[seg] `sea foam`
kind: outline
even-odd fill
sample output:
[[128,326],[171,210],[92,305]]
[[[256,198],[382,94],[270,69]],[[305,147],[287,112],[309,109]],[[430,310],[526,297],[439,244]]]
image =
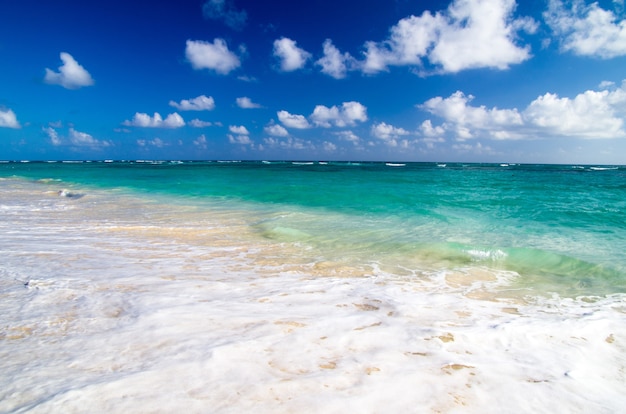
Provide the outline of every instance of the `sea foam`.
[[[248,208],[243,202],[194,205],[167,202],[166,198],[92,188],[80,189],[89,196],[76,199],[56,196],[59,184],[10,179],[0,182],[0,205],[12,207],[0,223],[2,262],[0,266],[0,312],[3,316],[0,333],[0,412],[161,412],[337,412],[351,410],[362,412],[619,412],[626,403],[623,374],[626,369],[626,299],[625,294],[566,296],[535,291],[533,285],[515,285],[524,275],[489,264],[492,257],[501,257],[498,249],[465,249],[462,245],[444,244],[414,252],[413,245],[381,252],[372,262],[364,259],[374,239],[383,246],[397,246],[364,222],[361,237],[348,247],[340,232],[349,230],[349,217],[324,215]],[[315,229],[306,223],[324,223],[345,223],[334,235],[298,232]],[[279,229],[269,238],[263,229]],[[465,253],[482,260],[462,260]]]

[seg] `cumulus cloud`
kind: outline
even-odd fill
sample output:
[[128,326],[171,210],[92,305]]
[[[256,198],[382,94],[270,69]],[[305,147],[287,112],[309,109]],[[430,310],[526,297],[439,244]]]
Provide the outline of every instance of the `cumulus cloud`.
[[254,143],[253,142],[248,135],[234,135],[228,134],[229,143],[233,144],[244,145],[251,145]]
[[170,100],[169,105],[174,107],[182,111],[201,111],[205,110],[209,111],[215,109],[215,103],[213,97],[209,97],[202,95],[195,98],[188,100],[183,99],[179,102],[171,101]]
[[223,21],[225,25],[235,30],[241,30],[245,26],[247,18],[247,12],[244,10],[238,10],[236,9],[232,0],[208,0],[203,6],[203,13],[205,17],[209,19]]
[[471,95],[467,96],[462,91],[458,91],[446,98],[437,97],[430,99],[420,107],[431,113],[447,120],[453,120],[457,134],[457,138],[462,139],[468,139],[473,137],[471,130],[475,129],[491,133],[492,137],[505,138],[509,138],[512,136],[507,136],[507,130],[513,126],[519,126],[523,123],[521,114],[515,109],[500,109],[496,108],[488,109],[484,106],[476,107],[467,104],[475,98]]
[[108,142],[105,141],[103,142],[96,140],[94,137],[87,133],[78,131],[70,127],[69,134],[70,142],[75,145],[80,146],[88,146],[92,147],[101,145],[108,146]]
[[340,127],[351,126],[355,125],[357,121],[362,122],[367,121],[367,108],[358,102],[351,101],[349,102],[344,102],[341,107],[333,106],[329,108],[322,105],[317,105],[310,117],[310,118],[314,125],[324,127],[330,127],[333,125]]
[[57,146],[63,145],[65,143],[77,147],[88,147],[95,149],[108,147],[113,145],[110,141],[104,140],[99,140],[87,133],[75,130],[74,128],[69,128],[67,137],[61,138],[58,132],[52,127],[43,128],[43,130],[49,138],[52,145]]
[[347,52],[342,54],[333,44],[330,39],[326,39],[323,45],[323,50],[324,56],[314,63],[322,67],[321,71],[326,74],[336,79],[341,79],[346,77],[347,71],[351,69],[357,65],[356,60]]
[[315,145],[311,141],[305,140],[298,138],[292,137],[288,137],[285,139],[279,139],[271,137],[263,139],[265,143],[270,147],[277,147],[282,149],[293,150],[315,150]]
[[197,138],[197,139],[193,141],[193,144],[197,147],[201,149],[207,149],[208,145],[208,143],[205,135],[203,133],[202,135]]
[[240,98],[236,98],[236,102],[239,107],[245,109],[251,109],[259,108],[263,107],[259,104],[252,102],[250,98],[246,97],[238,97]]
[[402,128],[391,125],[383,122],[372,125],[371,134],[375,137],[382,140],[388,145],[394,147],[398,146],[399,144],[404,147],[406,147],[407,141],[399,141],[399,138],[410,134],[410,132]]
[[424,120],[420,126],[420,129],[422,133],[425,137],[439,137],[445,134],[445,130],[446,129],[441,126],[436,126],[435,128],[432,124],[431,120]]
[[287,72],[294,71],[304,67],[308,59],[310,59],[312,55],[308,52],[296,46],[296,42],[288,38],[283,37],[274,41],[274,47],[273,52],[274,56],[278,58],[280,62],[280,70]]
[[607,89],[615,86],[615,82],[611,81],[603,81],[597,86],[601,89]]
[[352,131],[339,131],[334,134],[339,137],[341,140],[353,143],[355,145],[359,145],[360,143],[360,138]]
[[515,7],[515,0],[454,0],[446,10],[433,14],[427,10],[420,16],[411,16],[403,19],[390,29],[390,37],[382,42],[366,42],[365,60],[362,65],[362,71],[371,74],[386,70],[390,66],[399,65],[422,66],[426,60],[444,72],[453,73],[472,68],[487,68],[506,69],[512,64],[523,62],[530,57],[530,47],[516,45],[517,36],[519,31],[534,32],[537,26],[536,22],[529,18],[513,18]]
[[159,128],[178,128],[185,125],[183,118],[177,113],[169,114],[164,120],[159,113],[155,113],[152,117],[145,113],[136,113],[132,120],[128,120],[124,121],[123,125],[140,127]]
[[158,148],[162,148],[168,145],[168,144],[158,137],[151,140],[142,140],[144,139],[137,140],[137,144],[142,147],[151,146]]
[[282,126],[277,124],[272,124],[265,127],[264,130],[268,135],[279,137],[287,137],[289,134],[287,130]]
[[229,126],[229,131],[234,134],[245,135],[249,135],[249,132],[245,126],[231,126],[233,125]]
[[377,138],[385,140],[396,138],[400,136],[408,135],[409,133],[408,131],[402,128],[393,126],[384,122],[380,122],[372,126],[372,135]]
[[10,128],[17,129],[21,128],[21,127],[14,112],[10,109],[4,110],[0,109],[0,127]]
[[569,1],[569,7],[565,7],[565,2],[558,0],[550,0],[548,9],[544,14],[545,20],[559,40],[564,51],[570,51],[577,55],[611,58],[626,55],[626,19],[619,20],[614,12],[600,7],[597,2],[587,5],[584,1],[578,0]]
[[59,72],[55,72],[47,68],[45,69],[46,73],[44,79],[45,82],[49,84],[56,84],[68,89],[77,89],[81,87],[93,85],[94,81],[88,71],[82,66],[68,53],[64,52],[59,54],[63,64],[58,68]]
[[588,90],[571,99],[566,97],[561,98],[554,94],[547,93],[531,102],[524,112],[524,117],[527,123],[542,130],[546,134],[590,139],[599,138],[617,138],[626,137],[626,133],[624,129],[624,118],[626,114],[626,91],[623,87],[614,91],[596,91]]
[[197,128],[201,128],[208,127],[214,124],[211,123],[213,122],[203,121],[199,119],[194,119],[189,122],[190,127],[191,126]]
[[324,141],[322,147],[324,151],[328,152],[332,152],[336,151],[337,147],[336,144],[333,143],[328,141]]
[[[532,139],[548,137],[567,137],[589,139],[606,139],[626,137],[624,121],[626,114],[626,81],[619,89],[594,91],[590,89],[571,98],[547,93],[536,98],[521,112],[517,108],[509,109],[487,108],[483,106],[473,106],[469,104],[473,97],[458,91],[447,98],[437,97],[430,99],[418,107],[444,119],[442,129],[455,135],[459,141],[479,137],[488,137],[494,139]],[[432,131],[432,125],[429,120],[427,124],[422,124],[422,131]]]
[[221,38],[217,38],[212,42],[187,40],[186,45],[186,56],[193,68],[197,70],[202,69],[209,69],[224,75],[239,67],[241,63],[239,58],[235,54],[229,50],[225,41]]
[[289,128],[301,129],[305,129],[310,128],[310,125],[306,118],[302,115],[292,114],[284,110],[282,110],[277,112],[278,119],[283,125]]

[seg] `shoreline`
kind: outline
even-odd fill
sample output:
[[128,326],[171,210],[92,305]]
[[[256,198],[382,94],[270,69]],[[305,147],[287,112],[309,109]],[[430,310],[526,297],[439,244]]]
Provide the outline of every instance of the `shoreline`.
[[[79,198],[58,196],[58,182],[27,182],[0,194],[5,220],[0,225],[4,262],[0,267],[3,323],[0,334],[0,411],[17,412],[83,411],[132,412],[143,411],[242,412],[344,411],[349,408],[364,412],[420,410],[426,412],[501,412],[506,409],[518,411],[617,412],[626,402],[622,375],[626,367],[626,294],[572,297],[538,294],[521,301],[505,296],[510,279],[495,280],[489,268],[471,265],[401,273],[371,266],[355,278],[352,269],[300,241],[266,238],[254,224],[259,220],[244,209],[238,212],[221,205],[212,210],[95,188],[68,189],[85,195]],[[285,212],[271,212],[263,223],[275,223]]]

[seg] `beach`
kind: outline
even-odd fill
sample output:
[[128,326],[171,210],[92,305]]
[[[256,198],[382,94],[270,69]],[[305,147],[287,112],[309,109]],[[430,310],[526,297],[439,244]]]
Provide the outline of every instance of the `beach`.
[[623,167],[472,165],[233,163],[7,163],[0,165],[0,249],[3,259],[0,268],[0,412],[31,413],[58,412],[286,412],[542,412],[618,413],[626,403],[626,278]]

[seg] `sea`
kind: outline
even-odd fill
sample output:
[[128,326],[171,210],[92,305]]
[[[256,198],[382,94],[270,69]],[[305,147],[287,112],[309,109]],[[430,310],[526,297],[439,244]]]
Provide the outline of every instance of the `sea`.
[[619,413],[626,407],[626,170],[625,166],[365,162],[173,161],[0,162],[0,413],[242,413],[555,413]]

